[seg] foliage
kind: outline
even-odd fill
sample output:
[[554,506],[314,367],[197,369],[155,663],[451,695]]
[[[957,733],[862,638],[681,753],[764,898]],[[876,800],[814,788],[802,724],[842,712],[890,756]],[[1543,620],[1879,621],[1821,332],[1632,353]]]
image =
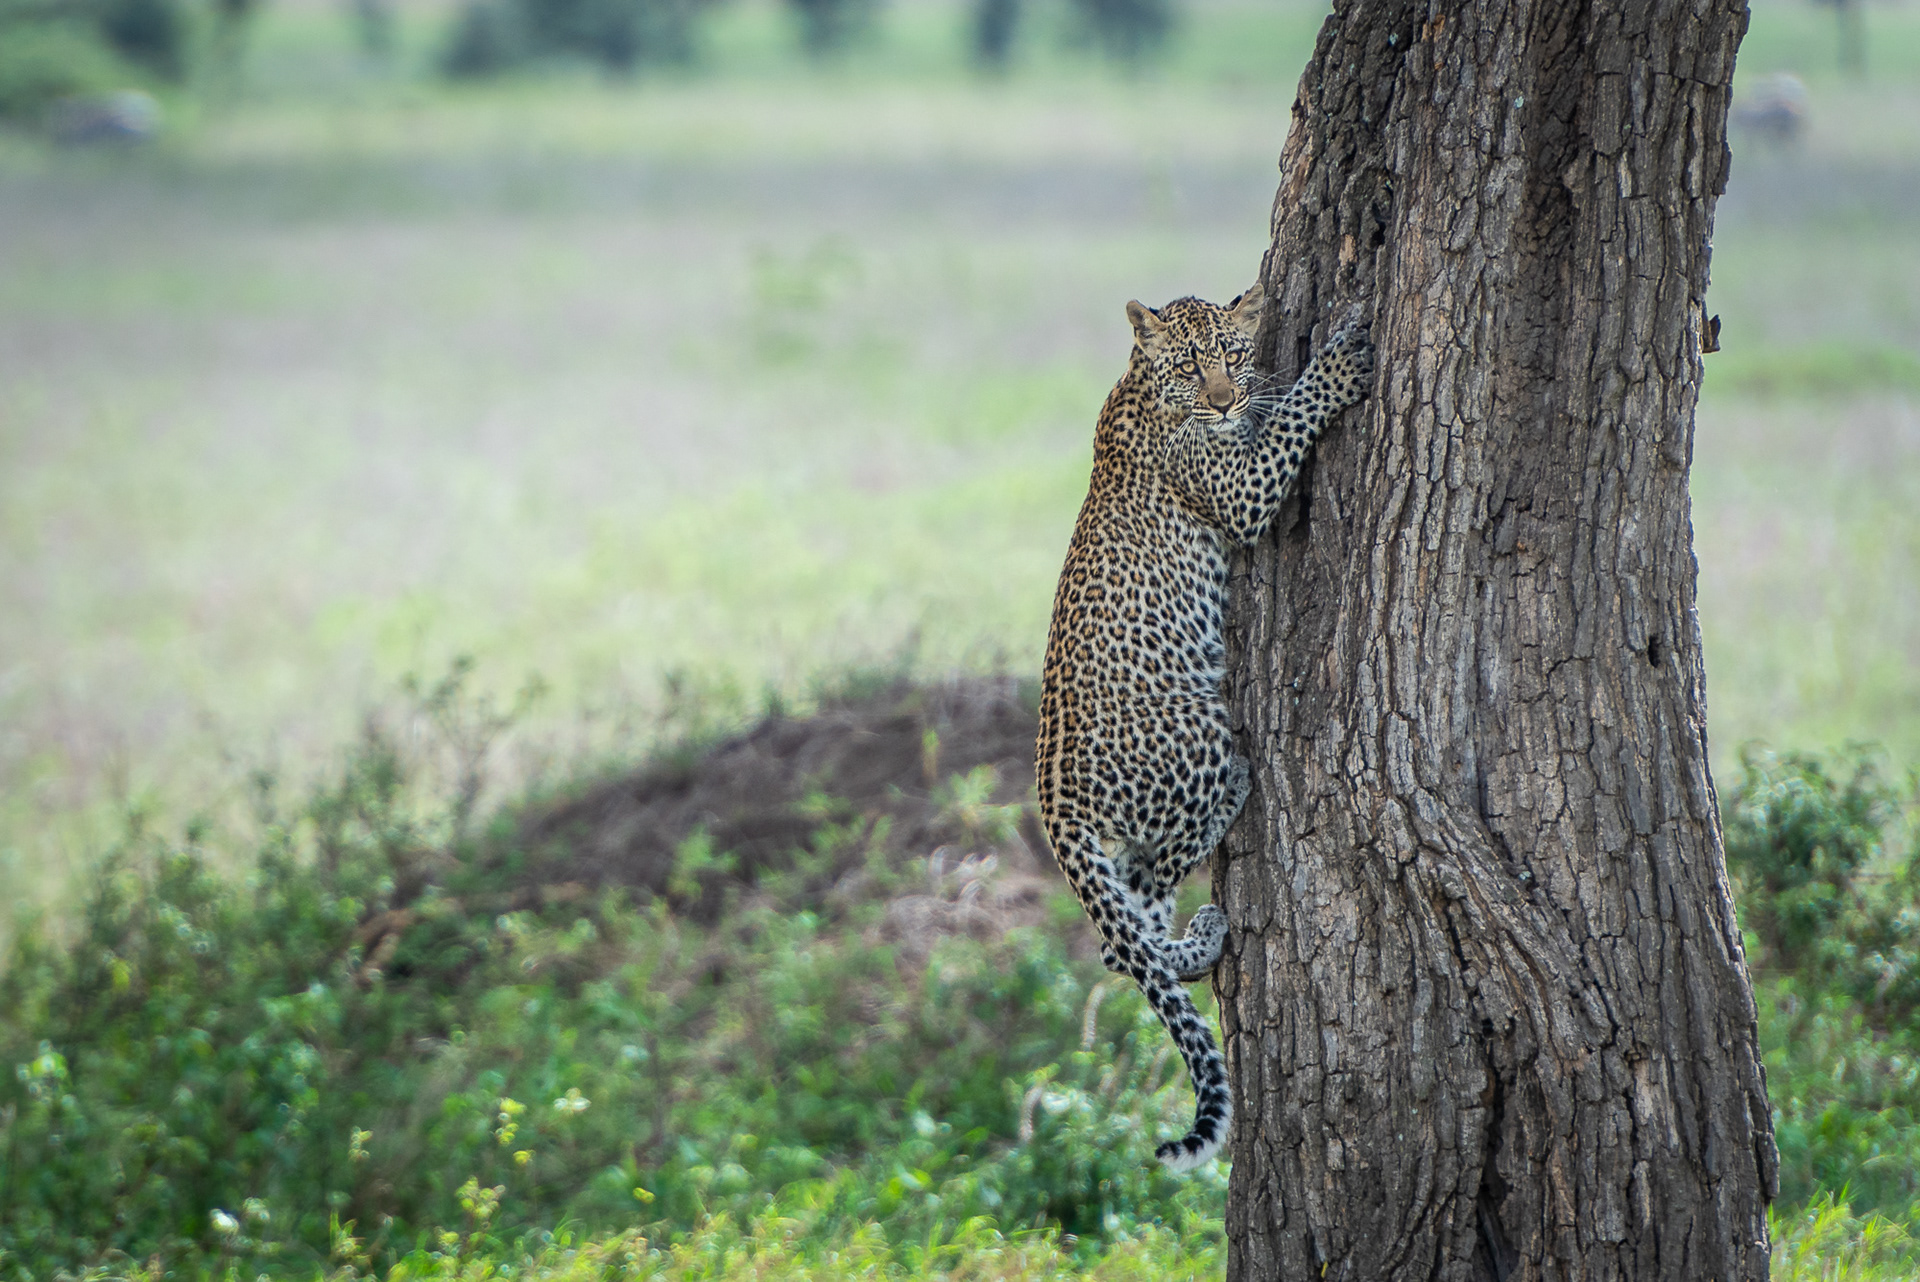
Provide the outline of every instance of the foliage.
[[1004,1234],[982,1218],[916,1241],[895,1243],[871,1224],[818,1238],[803,1206],[796,1213],[774,1207],[742,1225],[724,1216],[672,1247],[661,1248],[634,1233],[580,1244],[548,1245],[520,1260],[479,1259],[462,1267],[457,1250],[415,1253],[404,1261],[408,1278],[486,1279],[498,1276],[561,1280],[630,1277],[675,1282],[763,1279],[772,1282],[866,1282],[877,1279],[955,1282],[1054,1282],[1075,1277],[1101,1282],[1147,1282],[1151,1279],[1216,1275],[1225,1267],[1219,1242],[1192,1243],[1162,1226],[1148,1226],[1090,1259],[1071,1238],[1050,1230]]
[[692,57],[693,24],[703,0],[471,0],[460,12],[441,63],[447,74],[460,78],[490,75],[542,59],[572,57],[592,62],[615,74],[628,74],[643,65],[683,62]]
[[975,0],[972,15],[971,31],[973,56],[980,65],[991,70],[1004,70],[1011,58],[1013,40],[1019,24],[1020,12],[1019,0]]
[[189,38],[189,18],[182,0],[100,0],[95,14],[99,29],[115,50],[130,61],[167,79],[179,79],[187,71]]
[[36,21],[8,24],[0,13],[0,118],[33,119],[62,98],[107,90],[127,81],[127,70],[95,30],[79,23]]
[[1138,66],[1164,47],[1175,26],[1176,10],[1173,0],[1073,0],[1073,6],[1085,36],[1108,57],[1127,66]]
[[[194,23],[193,0],[0,0],[0,48],[18,39],[44,39],[36,29],[53,26],[81,36],[148,73],[175,80],[187,72]],[[218,18],[239,17],[248,0],[204,0]]]
[[[519,880],[513,851],[454,842],[447,807],[426,804],[391,736],[373,727],[339,776],[291,814],[275,814],[244,881],[216,870],[196,835],[171,845],[136,829],[100,875],[67,943],[26,936],[0,984],[0,1054],[16,1071],[0,1084],[0,1257],[12,1273],[86,1268],[118,1254],[194,1267],[311,1270],[331,1253],[431,1273],[421,1259],[545,1250],[552,1225],[592,1234],[641,1224],[655,1245],[682,1243],[696,1228],[788,1218],[822,1241],[856,1238],[877,1221],[895,1245],[1046,1224],[1091,1243],[1119,1241],[1156,1222],[1211,1242],[1219,1176],[1171,1180],[1151,1159],[1152,1144],[1181,1125],[1185,1082],[1150,1011],[1044,937],[944,940],[922,959],[901,953],[881,929],[883,903],[848,904],[831,916],[782,908],[825,849],[797,852],[792,870],[767,872],[711,931],[674,919],[665,906]],[[963,777],[946,790],[952,811],[990,831],[998,823]],[[815,844],[846,839],[847,827],[824,823]]]
[[[1872,887],[1885,876],[1861,879],[1882,857],[1882,832],[1899,810],[1900,797],[1869,753],[1856,749],[1832,764],[1808,755],[1773,756],[1751,747],[1743,755],[1743,778],[1726,817],[1727,862],[1746,890],[1743,920],[1762,940],[1761,967],[1815,974],[1865,995],[1893,980],[1880,953],[1874,976],[1861,973],[1860,943],[1893,942],[1899,931],[1898,910],[1906,897],[1897,886]],[[1904,878],[1914,870],[1910,866],[1896,871]]]
[[878,9],[878,0],[789,0],[798,19],[802,47],[813,57],[828,56],[843,50],[871,29]]
[[[193,68],[196,51],[212,51],[227,65],[237,60],[241,36],[256,6],[255,0],[0,0],[0,117],[29,118],[40,116],[62,99],[95,95],[152,78],[182,82]],[[201,29],[213,36],[211,41],[195,38]]]
[[1905,795],[1888,780],[1872,753],[1856,748],[1831,759],[1747,751],[1743,779],[1726,808],[1728,866],[1737,878],[1761,1016],[1762,1039],[1781,1161],[1781,1196],[1787,1205],[1803,1205],[1822,1191],[1846,1189],[1854,1206],[1911,1216],[1920,1200],[1920,950],[1920,842],[1901,843]]
[[[904,945],[887,927],[889,898],[925,880],[871,847],[858,897],[803,897],[845,844],[878,840],[831,798],[810,798],[811,838],[748,885],[700,832],[685,844],[674,882],[722,885],[729,908],[710,929],[676,917],[668,904],[582,889],[515,846],[511,813],[474,832],[472,774],[503,713],[464,700],[459,671],[414,697],[454,752],[443,800],[421,785],[420,752],[374,722],[336,776],[290,810],[260,781],[263,835],[245,879],[214,867],[204,827],[170,843],[134,823],[63,941],[29,931],[0,981],[0,1053],[15,1071],[0,1084],[0,1271],[25,1276],[147,1259],[162,1268],[369,1275],[402,1264],[408,1277],[574,1276],[585,1270],[665,1277],[1022,1276],[1091,1266],[1111,1276],[1218,1264],[1220,1169],[1174,1181],[1150,1159],[1152,1144],[1184,1121],[1185,1078],[1159,1026],[1131,988],[1062,953],[1057,931]],[[1914,1214],[1920,1077],[1910,960],[1917,859],[1898,844],[1903,797],[1868,753],[1821,758],[1752,753],[1727,809],[1728,852],[1749,926],[1782,1162],[1782,1268],[1798,1277],[1829,1256],[1855,1277],[1889,1276],[1913,1243],[1870,1212]],[[941,820],[975,846],[1009,840],[1019,816],[991,802],[991,779],[970,771],[934,789]]]

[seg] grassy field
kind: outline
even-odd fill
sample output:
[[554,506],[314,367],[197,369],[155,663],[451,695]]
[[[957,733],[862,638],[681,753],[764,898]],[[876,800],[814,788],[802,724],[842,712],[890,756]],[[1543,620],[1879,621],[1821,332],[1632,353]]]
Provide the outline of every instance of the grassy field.
[[[449,91],[423,79],[444,19],[411,9],[397,67],[367,68],[335,6],[289,3],[266,11],[243,90],[175,108],[178,127],[151,155],[57,155],[20,136],[0,145],[0,547],[0,885],[33,902],[66,880],[128,803],[217,810],[254,765],[304,772],[408,671],[431,675],[471,653],[483,684],[507,693],[536,673],[545,686],[543,753],[617,741],[656,703],[664,674],[757,697],[841,664],[910,650],[924,668],[1035,665],[1053,573],[1084,475],[1090,417],[1124,356],[1123,301],[1238,290],[1257,265],[1291,90],[1318,21],[1314,5],[1197,5],[1167,64],[1131,79],[1042,39],[1004,81],[967,71],[954,6],[896,6],[872,41],[829,69],[795,60],[781,15],[750,2],[720,10],[698,68],[613,87],[584,76]],[[1920,755],[1920,433],[1914,411],[1920,304],[1920,14],[1874,10],[1873,78],[1854,84],[1825,69],[1826,14],[1782,2],[1758,8],[1742,74],[1798,65],[1814,91],[1814,128],[1800,149],[1741,146],[1716,245],[1714,298],[1727,348],[1710,366],[1694,486],[1715,737],[1723,771],[1743,739],[1805,745],[1865,737]]]
[[[130,807],[177,827],[196,811],[243,823],[252,773],[310,779],[410,672],[430,680],[471,654],[477,686],[503,704],[535,679],[547,692],[504,751],[505,780],[643,748],[664,706],[685,697],[744,714],[846,665],[905,656],[921,671],[1035,668],[1058,559],[1084,483],[1092,416],[1125,357],[1124,301],[1236,292],[1257,269],[1292,90],[1320,19],[1313,3],[1200,0],[1165,63],[1127,77],[1068,47],[1052,13],[1006,78],[978,77],[964,63],[959,7],[932,1],[891,6],[874,38],[827,68],[799,61],[784,16],[757,0],[718,9],[696,66],[619,85],[576,74],[451,89],[427,77],[445,12],[408,8],[394,64],[368,65],[339,5],[289,0],[265,9],[242,84],[169,104],[173,128],[146,154],[58,154],[27,135],[0,133],[0,885],[15,906],[51,903],[108,845]],[[1808,749],[1868,738],[1920,763],[1920,9],[1871,7],[1868,78],[1838,75],[1829,11],[1757,1],[1740,77],[1797,70],[1813,98],[1808,138],[1787,149],[1742,134],[1716,234],[1713,296],[1725,350],[1709,359],[1692,483],[1716,770],[1727,777],[1744,740]]]
[[[464,652],[502,689],[540,673],[555,729],[650,707],[667,671],[714,685],[793,688],[815,671],[912,647],[926,668],[1036,663],[1047,597],[1084,472],[1090,417],[1124,352],[1123,301],[1242,288],[1257,264],[1288,91],[1283,78],[1214,82],[1206,60],[1133,84],[1068,58],[1001,85],[965,73],[946,9],[900,12],[901,71],[876,48],[842,68],[762,74],[751,41],[780,34],[775,15],[743,5],[714,40],[744,67],[626,87],[546,82],[453,92],[367,78],[210,112],[151,157],[56,157],[18,140],[0,158],[0,408],[7,615],[1,623],[5,880],[33,895],[97,844],[98,828],[61,822],[101,799],[217,797],[228,755],[305,767],[408,671],[435,672]],[[1282,65],[1300,65],[1311,16],[1227,10]],[[294,38],[268,16],[259,62],[271,69]],[[911,67],[936,49],[946,61],[930,86]],[[288,12],[287,23],[339,23],[331,10]]]

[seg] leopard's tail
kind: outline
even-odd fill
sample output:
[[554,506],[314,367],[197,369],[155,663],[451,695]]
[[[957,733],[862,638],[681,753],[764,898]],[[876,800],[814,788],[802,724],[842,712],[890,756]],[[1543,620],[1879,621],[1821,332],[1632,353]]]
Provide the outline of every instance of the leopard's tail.
[[[1150,943],[1149,921],[1137,909],[1093,828],[1050,816],[1047,831],[1056,858],[1110,953],[1102,958],[1109,968],[1132,977],[1173,1039],[1187,1067],[1196,1097],[1196,1120],[1186,1137],[1158,1146],[1155,1156],[1173,1171],[1188,1171],[1212,1159],[1224,1147],[1233,1111],[1224,1060],[1206,1023],[1160,948]],[[1050,789],[1043,750],[1040,788],[1043,810],[1047,809]]]
[[1216,1157],[1226,1140],[1232,1119],[1232,1102],[1224,1062],[1206,1020],[1200,1014],[1185,988],[1164,965],[1154,964],[1137,982],[1173,1039],[1186,1064],[1196,1097],[1196,1113],[1193,1126],[1184,1138],[1159,1145],[1155,1154],[1172,1171],[1188,1171]]

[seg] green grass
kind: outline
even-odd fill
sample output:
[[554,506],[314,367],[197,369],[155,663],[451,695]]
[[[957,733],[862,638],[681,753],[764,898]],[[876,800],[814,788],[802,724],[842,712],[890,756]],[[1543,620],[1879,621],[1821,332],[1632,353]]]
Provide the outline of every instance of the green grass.
[[1699,548],[1701,620],[1707,646],[1710,708],[1717,774],[1729,774],[1728,755],[1746,739],[1759,738],[1783,747],[1836,747],[1851,740],[1878,740],[1906,761],[1920,755],[1920,551],[1920,440],[1913,402],[1883,391],[1836,402],[1804,397],[1736,403],[1713,397],[1702,406],[1693,487],[1695,537]]

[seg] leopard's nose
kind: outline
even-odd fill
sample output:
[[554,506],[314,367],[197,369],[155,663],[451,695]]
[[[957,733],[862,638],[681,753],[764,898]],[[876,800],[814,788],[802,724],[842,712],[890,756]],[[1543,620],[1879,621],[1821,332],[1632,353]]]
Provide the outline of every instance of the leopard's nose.
[[1232,406],[1237,398],[1237,389],[1230,385],[1223,387],[1212,387],[1207,392],[1207,400],[1210,406],[1219,411],[1225,411]]

